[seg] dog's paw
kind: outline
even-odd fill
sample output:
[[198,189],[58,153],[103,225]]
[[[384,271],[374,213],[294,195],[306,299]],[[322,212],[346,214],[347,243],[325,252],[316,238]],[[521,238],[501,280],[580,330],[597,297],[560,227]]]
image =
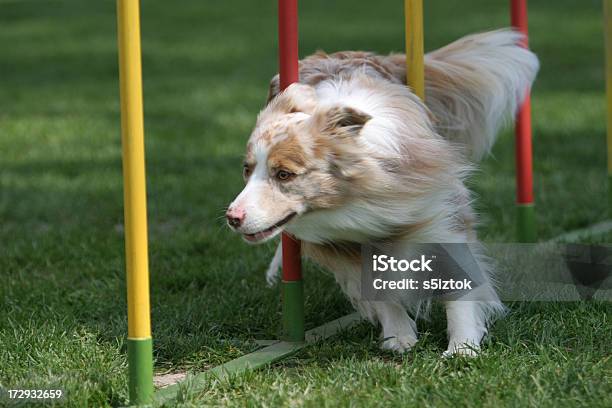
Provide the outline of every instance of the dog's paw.
[[449,345],[447,350],[443,352],[442,356],[446,358],[454,356],[473,357],[478,356],[481,347],[471,342],[451,342]]
[[397,353],[404,353],[408,351],[417,343],[417,338],[410,336],[395,336],[384,339],[381,345],[381,350],[391,351]]
[[266,274],[266,281],[267,287],[271,288],[275,287],[278,283],[280,279],[279,274],[277,271],[273,271],[271,274],[269,270]]

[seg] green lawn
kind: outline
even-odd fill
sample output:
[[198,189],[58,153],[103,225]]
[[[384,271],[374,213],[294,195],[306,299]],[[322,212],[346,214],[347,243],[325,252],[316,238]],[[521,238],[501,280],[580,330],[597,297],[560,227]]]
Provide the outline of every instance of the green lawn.
[[[0,0],[0,345],[0,385],[17,388],[64,388],[67,396],[62,405],[74,407],[116,406],[127,403],[125,290],[122,221],[123,217],[114,1]],[[268,80],[276,71],[275,1],[146,1],[142,9],[153,327],[157,371],[203,370],[254,350],[254,340],[276,338],[280,328],[279,290],[266,288],[263,274],[274,248],[246,246],[223,225],[223,209],[241,188],[241,158],[245,141],[266,96]],[[512,304],[509,316],[494,326],[481,356],[471,361],[439,358],[445,346],[444,319],[440,310],[420,325],[421,339],[415,350],[401,357],[378,350],[378,330],[367,323],[266,369],[221,381],[211,381],[205,393],[188,392],[184,406],[436,406],[612,406],[611,311],[610,303],[524,304]],[[533,98],[537,208],[540,238],[544,239],[606,219],[605,110],[600,0],[530,0],[532,45],[543,65]],[[301,1],[301,56],[317,50],[366,49],[386,53],[403,49],[402,1]],[[513,139],[507,131],[473,180],[483,218],[482,237],[496,243],[514,239]],[[428,50],[469,33],[508,25],[507,2],[436,0],[426,2]],[[306,328],[311,328],[352,311],[331,277],[312,265],[306,265]]]

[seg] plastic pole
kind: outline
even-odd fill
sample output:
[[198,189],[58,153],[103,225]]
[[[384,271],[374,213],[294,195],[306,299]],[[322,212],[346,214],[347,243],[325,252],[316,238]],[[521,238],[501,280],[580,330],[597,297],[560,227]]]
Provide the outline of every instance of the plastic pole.
[[411,88],[416,95],[425,101],[424,60],[424,36],[423,13],[423,4],[422,0],[404,0],[405,12],[405,33],[407,85]]
[[604,25],[605,43],[606,65],[606,78],[607,100],[607,140],[608,174],[608,210],[611,217],[612,217],[612,0],[604,0]]
[[[282,288],[283,322],[283,336],[285,341],[300,342],[304,341],[305,336],[304,327],[304,298],[301,266],[300,241],[283,232],[282,239]],[[278,0],[279,46],[279,70],[281,91],[293,83],[299,81],[298,60],[298,19],[297,0]]]
[[[516,188],[517,192],[517,238],[519,242],[535,242],[537,238],[534,203],[533,182],[531,108],[530,93],[528,92],[524,102],[520,108],[516,118],[515,133]],[[528,47],[527,37],[528,33],[527,0],[511,0],[511,24],[517,30],[525,34],[526,38],[523,46]]]
[[121,122],[124,188],[125,247],[126,253],[128,325],[129,396],[131,405],[143,405],[151,402],[153,394],[153,361],[150,319],[146,193],[141,64],[139,0],[117,0],[118,41],[121,103]]

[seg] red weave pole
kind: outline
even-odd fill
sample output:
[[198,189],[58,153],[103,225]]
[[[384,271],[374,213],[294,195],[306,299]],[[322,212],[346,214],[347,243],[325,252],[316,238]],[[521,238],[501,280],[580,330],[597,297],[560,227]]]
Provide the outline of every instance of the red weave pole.
[[300,241],[286,233],[282,233],[282,280],[287,282],[294,281],[298,281],[302,279],[301,266]]
[[[279,54],[279,63],[280,85],[281,91],[291,84],[299,81],[298,60],[298,23],[297,0],[278,0]],[[283,232],[282,239],[282,281],[298,281],[302,279],[301,266],[300,243],[298,240]]]
[[279,48],[279,62],[280,84],[281,91],[293,83],[299,81],[298,66],[298,25],[297,0],[278,0]]
[[[532,157],[532,139],[531,116],[531,105],[529,92],[520,108],[516,118],[515,135],[516,145],[515,149],[517,202],[519,204],[531,204],[534,200],[533,188]],[[511,0],[511,23],[514,28],[526,35],[523,46],[528,48],[528,31],[527,0]]]

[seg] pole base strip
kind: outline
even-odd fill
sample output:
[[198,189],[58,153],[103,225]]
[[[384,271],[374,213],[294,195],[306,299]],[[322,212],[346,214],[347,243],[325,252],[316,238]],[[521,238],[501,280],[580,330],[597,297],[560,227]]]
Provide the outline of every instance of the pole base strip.
[[152,337],[147,338],[127,338],[127,346],[129,370],[129,397],[130,405],[144,405],[152,403],[154,389],[153,386],[153,366]]
[[535,208],[533,203],[523,204],[519,203],[517,206],[517,233],[518,241],[522,243],[531,243],[536,242],[537,238]]
[[210,385],[212,379],[225,379],[234,375],[239,375],[247,371],[267,367],[272,363],[295,353],[309,345],[328,338],[359,323],[363,320],[358,313],[352,313],[307,331],[305,335],[305,341],[297,342],[278,341],[273,344],[245,355],[204,372],[200,373],[182,381],[157,390],[155,396],[156,403],[161,404],[173,400],[187,392],[194,392],[205,391]]
[[549,242],[573,243],[591,239],[594,237],[599,237],[612,232],[612,220],[606,220],[583,228],[564,233],[553,238]]

